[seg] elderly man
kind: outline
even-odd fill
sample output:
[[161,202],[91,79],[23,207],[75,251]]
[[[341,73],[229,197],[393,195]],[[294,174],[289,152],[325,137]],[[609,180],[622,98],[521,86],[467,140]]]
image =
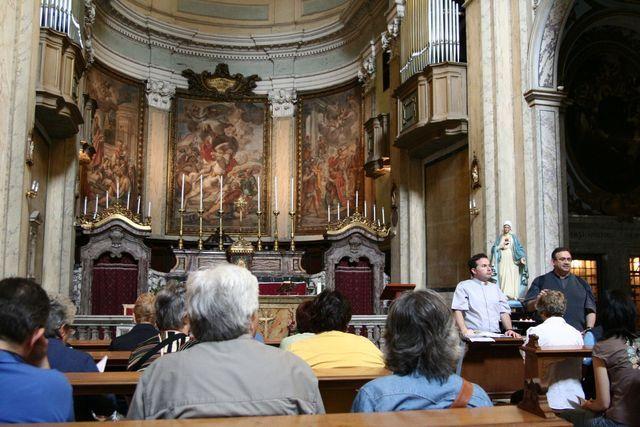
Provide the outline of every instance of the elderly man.
[[493,271],[488,258],[485,254],[481,253],[470,258],[468,265],[472,278],[459,283],[455,290],[451,307],[454,312],[455,322],[463,335],[470,335],[477,332],[483,332],[500,333],[500,321],[505,330],[505,335],[512,337],[520,338],[520,335],[513,331],[510,316],[510,309],[506,297],[497,284],[490,281]]
[[527,292],[525,299],[528,311],[534,311],[539,298],[549,290],[556,290],[563,293],[567,302],[566,312],[563,316],[567,323],[580,331],[585,332],[594,327],[596,319],[596,302],[590,287],[584,280],[571,273],[571,265],[572,257],[568,248],[560,247],[554,249],[551,255],[554,270],[536,278]]
[[32,280],[20,278],[8,278],[0,282],[0,423],[66,422],[74,419],[71,387],[64,375],[57,371],[50,369],[47,357],[47,340],[44,335],[45,331],[44,327],[49,313],[49,298],[43,289]]
[[294,355],[262,344],[251,338],[257,325],[258,293],[258,280],[246,269],[226,263],[214,268],[191,273],[187,283],[188,315],[192,335],[200,342],[190,348],[161,358],[152,364],[140,378],[127,417],[135,419],[185,418],[282,415],[325,413],[315,375],[305,363]]

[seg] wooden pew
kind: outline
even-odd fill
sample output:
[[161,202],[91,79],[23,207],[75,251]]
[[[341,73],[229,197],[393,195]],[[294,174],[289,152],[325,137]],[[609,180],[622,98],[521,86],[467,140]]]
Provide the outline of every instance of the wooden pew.
[[503,338],[494,338],[495,342],[471,342],[466,338],[467,351],[463,360],[461,376],[467,380],[480,386],[493,398],[509,398],[512,393],[523,388],[524,366],[523,360],[519,350],[523,343],[523,339],[505,337]]
[[[342,427],[346,426],[359,427],[377,426],[384,427],[411,426],[415,425],[426,426],[505,426],[509,425],[544,426],[548,427],[561,426],[570,426],[571,424],[561,419],[546,419],[529,413],[514,406],[498,406],[500,407],[477,408],[472,409],[466,408],[436,410],[354,414],[349,413],[316,415],[258,417],[243,417],[206,419],[174,420],[119,421],[118,426],[125,427],[167,427],[175,425],[182,427],[198,427],[208,425],[240,427]],[[55,425],[63,427],[87,427],[96,426],[95,422],[79,422],[77,423],[61,423]]]
[[87,351],[92,357],[96,363],[100,361],[104,356],[108,356],[106,371],[121,371],[126,369],[131,352],[129,351],[115,351],[93,350]]
[[[330,413],[349,412],[353,401],[360,387],[375,378],[390,374],[386,369],[376,368],[340,368],[338,369],[325,369],[313,370],[319,381],[319,388],[322,396],[326,411]],[[124,371],[124,372],[84,373],[65,373],[73,388],[74,395],[91,395],[112,393],[116,394],[133,395],[141,373]]]
[[539,416],[552,419],[557,417],[548,405],[546,395],[549,385],[547,380],[549,368],[554,364],[565,360],[569,358],[579,358],[590,357],[592,352],[592,347],[578,347],[574,346],[552,347],[547,347],[541,348],[538,343],[538,336],[531,335],[526,346],[521,347],[525,354],[524,393],[524,397],[518,407]]
[[67,344],[76,349],[84,351],[98,350],[107,351],[110,344],[112,340],[80,340],[70,339]]

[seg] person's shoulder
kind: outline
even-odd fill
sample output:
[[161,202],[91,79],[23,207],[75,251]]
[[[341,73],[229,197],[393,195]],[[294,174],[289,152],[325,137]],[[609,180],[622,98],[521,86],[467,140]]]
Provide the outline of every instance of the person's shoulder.
[[38,379],[40,386],[47,390],[48,393],[66,393],[71,391],[71,385],[64,374],[55,369],[43,369],[34,367],[31,374]]
[[465,279],[467,280],[460,281],[456,286],[455,291],[462,291],[467,289],[475,284],[473,280],[471,279]]

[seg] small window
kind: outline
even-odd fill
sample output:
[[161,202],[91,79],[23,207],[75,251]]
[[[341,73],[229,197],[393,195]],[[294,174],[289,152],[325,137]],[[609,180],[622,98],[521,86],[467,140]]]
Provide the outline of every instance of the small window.
[[640,311],[640,256],[629,257],[629,282],[634,301],[639,311]]
[[382,62],[382,79],[383,91],[389,90],[390,82],[390,66],[389,62],[391,57],[390,52],[383,51]]
[[598,300],[598,260],[594,257],[582,257],[577,259],[573,258],[571,265],[571,273],[584,279],[591,287],[594,297]]

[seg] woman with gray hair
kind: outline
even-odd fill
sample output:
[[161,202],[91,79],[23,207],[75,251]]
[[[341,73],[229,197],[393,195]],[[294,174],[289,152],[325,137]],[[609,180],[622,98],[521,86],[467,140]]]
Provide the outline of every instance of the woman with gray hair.
[[128,414],[129,419],[187,418],[242,416],[292,415],[323,413],[324,409],[316,378],[307,364],[294,355],[260,343],[252,338],[257,324],[258,298],[258,279],[246,269],[230,264],[224,264],[211,269],[203,270],[190,274],[187,285],[188,315],[192,333],[198,344],[170,356],[159,359],[146,370],[138,383]]
[[163,355],[181,350],[184,345],[189,341],[189,324],[186,311],[186,289],[185,284],[170,280],[165,287],[160,290],[156,296],[155,303],[156,325],[160,332],[143,342],[131,353],[127,369],[131,371],[141,371],[148,367],[151,363]]
[[444,301],[436,292],[429,290],[421,290],[404,294],[392,304],[386,321],[385,340],[386,344],[385,357],[386,366],[394,374],[373,380],[360,389],[352,407],[352,412],[380,412],[429,409],[444,409],[454,407],[472,407],[493,406],[485,391],[477,385],[471,384],[454,373],[461,352],[460,339],[450,311]]

